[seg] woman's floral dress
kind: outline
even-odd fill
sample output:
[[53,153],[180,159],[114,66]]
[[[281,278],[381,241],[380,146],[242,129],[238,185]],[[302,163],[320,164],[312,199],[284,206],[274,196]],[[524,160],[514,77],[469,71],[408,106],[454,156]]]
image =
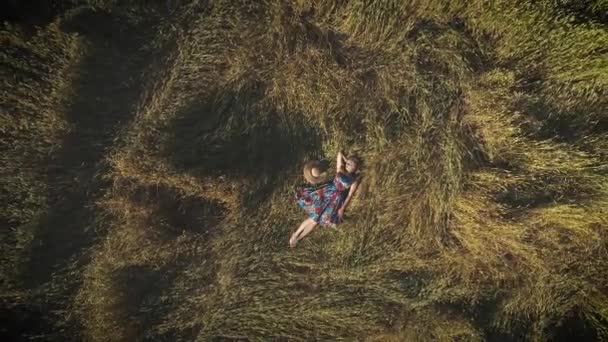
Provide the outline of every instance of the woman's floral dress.
[[299,206],[305,210],[309,217],[318,223],[323,226],[329,226],[340,223],[340,218],[338,215],[338,211],[343,204],[348,194],[348,190],[357,178],[349,174],[337,173],[335,178],[331,181],[321,185],[300,187],[296,189],[295,198]]

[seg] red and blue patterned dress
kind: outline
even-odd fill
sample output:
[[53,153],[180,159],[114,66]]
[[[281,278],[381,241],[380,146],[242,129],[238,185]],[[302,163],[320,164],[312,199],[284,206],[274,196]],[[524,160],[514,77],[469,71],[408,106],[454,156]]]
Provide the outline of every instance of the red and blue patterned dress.
[[349,174],[337,173],[335,178],[329,182],[319,186],[309,186],[301,187],[296,189],[295,198],[299,206],[305,210],[309,217],[322,226],[329,226],[340,223],[340,218],[338,215],[338,211],[343,204],[348,194],[348,190],[357,178]]

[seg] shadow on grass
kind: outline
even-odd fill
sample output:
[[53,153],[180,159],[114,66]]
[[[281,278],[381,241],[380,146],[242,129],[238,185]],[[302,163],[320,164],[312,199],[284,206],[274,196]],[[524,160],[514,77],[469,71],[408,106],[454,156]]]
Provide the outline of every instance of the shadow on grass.
[[522,112],[528,114],[538,124],[534,125],[523,123],[522,126],[525,133],[539,140],[552,139],[561,142],[571,143],[583,138],[591,134],[600,134],[607,131],[606,127],[608,126],[604,120],[595,120],[585,111],[564,112],[552,105],[541,101],[526,101],[518,104],[518,106]]
[[[116,295],[115,303],[108,311],[117,328],[124,334],[125,340],[156,341],[194,340],[200,328],[197,324],[182,327],[178,325],[166,329],[156,330],[160,326],[167,323],[169,315],[183,305],[191,305],[188,299],[202,289],[209,286],[215,282],[216,269],[214,262],[217,258],[212,249],[205,246],[219,230],[214,229],[223,220],[226,209],[217,201],[201,199],[189,196],[185,197],[175,189],[167,186],[144,186],[136,185],[132,188],[124,184],[131,205],[142,208],[147,212],[145,221],[139,222],[139,228],[145,230],[145,240],[155,246],[172,246],[173,255],[160,266],[140,263],[121,267],[112,271],[108,277],[101,277],[99,281],[107,282]],[[197,245],[196,252],[188,247],[184,248],[184,239],[197,243],[189,244],[190,248]],[[179,237],[184,238],[181,242],[175,243]]]
[[32,287],[50,280],[51,273],[59,268],[78,251],[91,245],[95,233],[87,229],[93,222],[93,203],[104,187],[98,176],[103,167],[100,163],[107,148],[111,145],[119,130],[130,118],[134,105],[139,98],[141,90],[139,76],[145,64],[137,48],[141,43],[143,27],[138,27],[121,20],[119,16],[101,12],[83,11],[66,22],[64,29],[77,32],[90,40],[90,46],[77,70],[77,75],[72,85],[74,97],[65,116],[72,127],[70,133],[65,137],[60,150],[49,158],[48,173],[49,192],[48,197],[49,211],[36,228],[38,244],[32,251],[28,273]]
[[[598,342],[602,340],[599,334],[590,326],[588,318],[585,318],[583,313],[569,313],[566,318],[558,325],[553,328],[550,334],[549,342],[564,342],[577,340],[584,341],[596,341]],[[600,317],[596,317],[599,321],[603,321],[605,327],[607,322]]]
[[[70,275],[87,261],[87,252],[97,239],[96,227],[100,224],[94,208],[96,199],[100,197],[107,185],[98,176],[104,172],[103,155],[116,138],[118,130],[130,119],[133,108],[141,94],[141,72],[146,65],[145,54],[138,51],[152,26],[144,22],[136,24],[116,13],[111,14],[90,10],[83,10],[71,16],[62,23],[64,30],[78,33],[85,41],[85,50],[80,63],[76,67],[65,117],[72,128],[62,143],[61,149],[49,156],[47,168],[48,190],[47,200],[48,210],[32,228],[34,238],[21,272],[21,279],[25,288],[44,297],[39,311],[44,312],[43,317],[57,327],[57,317],[50,317],[50,311],[60,310],[69,304],[69,297],[78,285],[78,279]],[[44,335],[49,339],[63,339],[54,335],[60,334],[56,328],[53,333],[44,330]],[[43,334],[42,330],[32,329],[31,335]]]
[[263,103],[264,87],[257,83],[250,83],[238,89],[218,90],[181,111],[170,124],[170,141],[164,149],[165,156],[178,170],[197,176],[213,176],[226,181],[244,180],[252,186],[248,189],[244,189],[245,206],[250,206],[263,200],[285,177],[299,169],[301,160],[306,156],[311,157],[319,155],[321,143],[319,135],[314,127],[305,121],[304,116],[297,113],[280,113]]
[[[444,43],[440,43],[445,37],[449,37],[451,33],[458,33],[460,40],[452,43],[468,66],[474,72],[479,72],[484,70],[491,65],[490,60],[482,50],[478,40],[466,21],[459,18],[455,18],[446,24],[427,19],[418,20],[406,37],[413,42],[428,40],[432,43],[430,53],[434,49],[442,47]],[[417,63],[422,69],[432,74],[446,74],[450,72],[443,63],[438,63],[429,58],[428,53],[423,53],[420,57]],[[429,47],[423,44],[421,48],[428,49]],[[489,38],[487,42],[484,38],[484,43],[489,43]]]
[[153,227],[157,226],[163,228],[154,232],[158,239],[166,241],[175,239],[184,232],[190,232],[206,236],[213,233],[215,228],[225,216],[226,209],[224,205],[218,201],[191,197],[184,198],[174,189],[165,186],[149,187],[138,187],[130,196],[131,200],[136,204],[148,207],[153,208],[153,212],[149,217],[156,220],[148,226]]
[[117,317],[121,323],[121,327],[125,329],[125,336],[127,340],[156,341],[162,336],[168,341],[174,340],[179,337],[188,340],[194,339],[196,332],[189,329],[174,333],[170,336],[163,336],[150,330],[150,327],[159,325],[174,305],[169,291],[171,290],[176,277],[184,269],[179,265],[169,264],[159,269],[155,269],[149,266],[133,265],[122,268],[113,273],[112,282],[120,296],[116,306]]
[[[520,124],[526,134],[538,140],[553,139],[560,142],[573,143],[585,139],[589,136],[598,135],[608,132],[608,119],[605,114],[605,108],[608,102],[601,100],[593,102],[579,96],[572,95],[568,109],[560,108],[560,103],[552,103],[543,92],[542,85],[549,83],[541,72],[537,71],[524,76],[525,81],[516,89],[530,96],[521,97],[514,104],[514,109],[526,115],[531,121],[526,120]],[[573,100],[581,100],[576,102]]]

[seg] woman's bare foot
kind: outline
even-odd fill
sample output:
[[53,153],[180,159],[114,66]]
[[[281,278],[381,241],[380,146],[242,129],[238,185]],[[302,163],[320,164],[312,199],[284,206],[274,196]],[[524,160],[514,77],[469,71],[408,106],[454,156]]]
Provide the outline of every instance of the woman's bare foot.
[[294,236],[292,236],[289,241],[289,246],[290,248],[294,248],[297,244],[298,241],[296,237]]

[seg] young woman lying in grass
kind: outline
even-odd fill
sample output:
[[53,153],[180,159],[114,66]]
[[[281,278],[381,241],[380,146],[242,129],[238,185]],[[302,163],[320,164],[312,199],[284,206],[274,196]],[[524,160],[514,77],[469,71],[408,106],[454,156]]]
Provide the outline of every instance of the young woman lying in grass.
[[336,174],[333,180],[323,183],[323,175],[326,168],[320,162],[316,161],[308,162],[305,166],[304,170],[305,178],[313,185],[297,188],[295,198],[299,206],[303,208],[309,217],[301,223],[299,227],[292,235],[289,240],[289,246],[293,248],[296,244],[313,230],[319,224],[325,227],[333,227],[342,222],[344,212],[351,200],[353,195],[356,191],[359,184],[360,161],[356,156],[351,156],[347,158],[341,152],[337,153]]

